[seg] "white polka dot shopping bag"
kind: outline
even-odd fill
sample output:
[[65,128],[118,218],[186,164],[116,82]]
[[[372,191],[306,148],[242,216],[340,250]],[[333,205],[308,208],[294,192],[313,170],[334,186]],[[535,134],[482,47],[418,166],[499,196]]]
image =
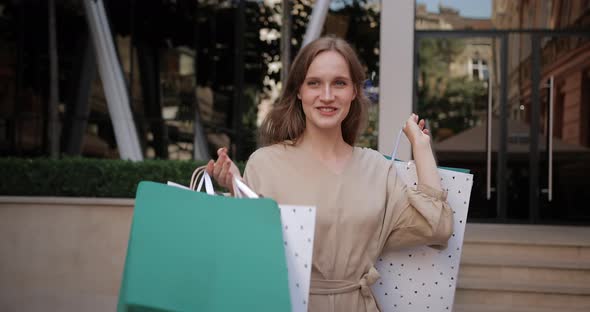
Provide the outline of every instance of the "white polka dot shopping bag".
[[[313,247],[315,228],[316,208],[311,206],[306,206],[284,205],[279,204],[282,225],[282,229],[287,266],[292,312],[308,312],[308,305]],[[257,194],[251,190],[244,183],[235,178],[234,183],[235,188],[234,193],[239,197],[258,198]]]
[[[376,267],[382,277],[372,287],[376,299],[384,312],[403,312],[416,311],[441,312],[452,311],[456,287],[468,208],[473,179],[473,175],[460,170],[446,169],[439,168],[442,188],[448,192],[447,200],[453,211],[454,223],[454,231],[445,250],[439,250],[425,246],[416,247],[382,254],[376,263]],[[417,179],[415,163],[396,161],[395,166],[402,180],[410,187],[415,187]]]

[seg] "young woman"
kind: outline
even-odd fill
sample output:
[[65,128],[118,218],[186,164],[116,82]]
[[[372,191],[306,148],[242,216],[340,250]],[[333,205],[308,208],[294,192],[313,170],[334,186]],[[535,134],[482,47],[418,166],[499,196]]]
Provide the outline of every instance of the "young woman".
[[[277,104],[267,116],[260,128],[262,147],[253,153],[248,160],[243,179],[253,190],[282,204],[312,205],[317,207],[316,231],[313,254],[309,311],[380,311],[369,288],[380,277],[373,265],[384,249],[395,249],[424,244],[444,247],[452,232],[452,213],[446,201],[446,193],[441,190],[440,181],[430,144],[430,138],[422,120],[412,113],[405,125],[404,132],[411,143],[419,181],[417,188],[409,188],[400,180],[393,164],[377,151],[353,146],[366,118],[367,100],[361,88],[365,79],[363,68],[350,45],[338,38],[325,37],[314,41],[303,48],[294,60],[285,88]],[[206,169],[221,185],[231,189],[232,176],[241,174],[228,156],[226,148],[218,150],[218,161],[210,161]]]

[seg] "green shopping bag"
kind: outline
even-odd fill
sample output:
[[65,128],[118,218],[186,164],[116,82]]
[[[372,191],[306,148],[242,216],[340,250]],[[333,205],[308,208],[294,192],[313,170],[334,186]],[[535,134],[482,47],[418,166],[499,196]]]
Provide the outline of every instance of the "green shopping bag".
[[136,193],[135,207],[117,311],[289,311],[290,305],[287,271],[278,205],[270,199],[239,199],[205,194],[152,182],[141,182]]

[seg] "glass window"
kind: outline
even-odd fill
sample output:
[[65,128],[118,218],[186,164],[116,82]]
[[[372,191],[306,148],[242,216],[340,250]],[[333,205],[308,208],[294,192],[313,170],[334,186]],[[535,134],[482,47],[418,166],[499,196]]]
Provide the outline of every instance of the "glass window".
[[354,0],[348,1],[336,0],[332,0],[324,28],[323,34],[332,34],[343,38],[352,44],[358,54],[361,61],[365,67],[367,78],[364,91],[372,102],[369,108],[369,122],[367,127],[358,140],[357,145],[377,149],[378,129],[378,123],[379,71],[380,23],[380,13],[381,7],[379,1]]
[[481,80],[487,80],[489,75],[487,66],[487,62],[485,60],[477,58],[478,59],[473,59],[472,64],[473,64],[472,79]]
[[[418,48],[416,92],[418,114],[429,119],[437,160],[441,166],[470,168],[475,176],[469,215],[472,220],[504,218],[518,222],[553,223],[589,223],[590,215],[585,205],[590,199],[587,190],[590,184],[584,175],[590,168],[590,36],[546,33],[536,38],[526,31],[508,34],[508,45],[504,46],[498,37],[484,38],[443,38],[417,32]],[[505,157],[506,165],[501,177],[496,178],[499,152]],[[507,92],[507,102],[503,103],[501,97],[502,84]],[[540,56],[538,67],[533,61],[535,50]],[[502,64],[501,57],[503,48],[509,58]],[[506,65],[506,80],[502,81],[501,69]],[[501,122],[505,122],[507,132],[505,137],[501,130]],[[500,115],[501,107],[506,107],[506,118]],[[497,198],[505,199],[498,210]],[[539,86],[535,88],[532,79],[539,79]],[[500,150],[501,143],[505,145],[505,150]],[[530,157],[536,153],[539,158]]]
[[[106,8],[112,36],[127,88],[134,121],[145,158],[184,159],[197,158],[206,159],[214,155],[217,147],[228,146],[233,160],[245,160],[257,147],[257,130],[265,114],[278,97],[281,89],[281,31],[285,26],[291,29],[291,59],[300,48],[315,3],[308,0],[290,1],[290,23],[282,25],[282,2],[278,0],[216,1],[152,1],[142,2],[110,1]],[[9,155],[33,156],[47,154],[47,113],[48,91],[47,12],[24,2],[5,1],[0,6],[0,151]],[[56,1],[59,66],[59,108],[64,146],[77,145],[72,154],[96,157],[118,157],[117,142],[100,76],[90,64],[83,63],[89,37],[83,5]],[[361,0],[333,0],[324,27],[323,34],[334,34],[346,39],[355,47],[367,70],[366,92],[375,104],[370,107],[370,123],[359,144],[377,148],[377,135],[380,2]],[[87,94],[78,94],[76,90],[88,90]],[[82,30],[72,35],[70,29]],[[236,27],[241,19],[244,25]]]
[[482,73],[483,79],[481,80],[488,80],[489,78],[489,71],[487,67],[485,67],[482,69]]
[[[364,87],[364,91],[371,101],[368,125],[361,134],[357,145],[377,149],[378,127],[379,68],[380,44],[380,14],[381,8],[380,1],[352,0],[331,0],[328,13],[322,31],[322,35],[333,35],[344,39],[350,43],[355,49],[366,70],[367,79]],[[293,58],[300,49],[313,7],[313,1],[298,0],[291,3],[291,38],[292,48],[291,57]],[[262,101],[258,110],[263,113],[258,115],[261,121],[272,103],[278,96],[280,92],[280,80],[279,69],[277,72],[265,79],[265,86],[270,90],[270,96]],[[277,67],[280,68],[281,64],[279,58],[280,50],[273,51]]]
[[415,15],[415,29],[420,30],[473,30],[496,29],[587,29],[590,25],[590,5],[588,0],[572,1],[536,0],[416,0]]
[[[418,39],[417,46],[418,63],[416,80],[417,113],[428,121],[433,141],[433,146],[439,166],[469,168],[474,175],[474,181],[469,214],[470,218],[496,217],[495,190],[489,189],[490,198],[486,196],[486,174],[496,175],[495,171],[487,169],[487,149],[486,140],[488,132],[488,114],[491,114],[493,138],[498,137],[499,96],[500,85],[497,80],[499,76],[497,72],[492,77],[496,79],[492,86],[487,80],[487,64],[498,65],[498,57],[496,51],[500,46],[500,42],[493,38],[435,38],[423,37]],[[495,140],[491,151],[497,152],[498,144]]]

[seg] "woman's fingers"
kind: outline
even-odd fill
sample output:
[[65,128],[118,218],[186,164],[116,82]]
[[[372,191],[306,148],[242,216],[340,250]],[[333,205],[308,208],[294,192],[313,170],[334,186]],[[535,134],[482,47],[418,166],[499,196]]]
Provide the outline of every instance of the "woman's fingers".
[[232,193],[234,191],[230,189],[232,189],[233,181],[232,182],[233,175],[232,173],[228,171],[225,175],[224,179],[225,187],[229,189]]
[[223,168],[223,166],[228,159],[229,161],[229,157],[227,155],[227,151],[225,148],[221,148],[217,150],[218,158],[215,164],[214,176],[217,178],[221,177],[220,176],[221,171]]
[[217,153],[219,157],[223,155],[227,155],[227,151],[228,151],[226,147],[221,147],[223,148],[219,148],[217,151]]
[[226,157],[226,160],[222,163],[220,164],[221,169],[219,175],[219,179],[225,182],[225,179],[228,172],[229,174],[229,170],[231,165],[231,161]]
[[206,172],[211,176],[213,176],[215,162],[212,159],[207,163],[206,168]]
[[412,124],[423,125],[424,120],[419,120],[419,116],[413,113],[412,113],[410,117],[408,118],[407,123],[408,124]]
[[222,179],[220,179],[220,174],[223,168],[223,164],[225,163],[227,156],[223,148],[222,148],[217,151],[218,155],[218,157],[216,161],[210,160],[207,165],[206,168],[207,173],[211,176],[219,183],[223,183]]
[[419,115],[412,113],[406,122],[403,130],[406,135],[410,141],[411,144],[414,144],[418,140],[426,140],[427,136],[429,140],[430,131],[424,127],[427,125],[425,119],[419,119]]
[[207,164],[207,170],[218,183],[221,187],[231,188],[233,184],[233,176],[237,174],[239,177],[239,171],[236,166],[227,154],[227,148],[224,147],[217,150],[218,157],[215,162],[211,161]]
[[220,178],[219,177],[219,175],[222,169],[223,160],[222,158],[224,157],[219,157],[215,163],[214,165],[213,176],[216,179]]
[[415,131],[417,127],[417,125],[418,119],[417,121],[418,116],[414,114],[412,114],[408,119],[405,126],[405,130],[410,131]]

